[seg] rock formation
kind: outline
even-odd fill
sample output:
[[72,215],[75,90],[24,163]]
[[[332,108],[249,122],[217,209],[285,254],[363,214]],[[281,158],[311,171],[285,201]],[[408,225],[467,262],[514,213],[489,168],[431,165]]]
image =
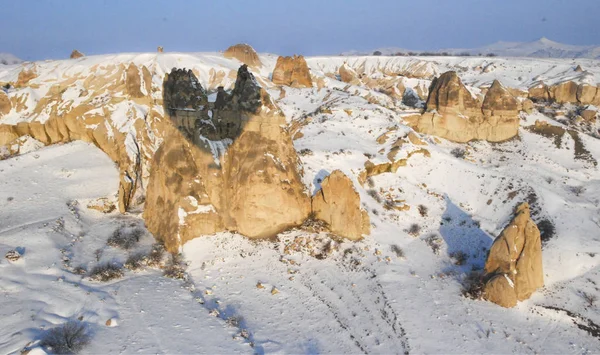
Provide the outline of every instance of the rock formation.
[[157,48],[157,52],[159,53],[163,53],[164,52],[164,48],[162,46],[158,46]]
[[308,66],[303,56],[298,56],[294,55],[293,57],[285,57],[279,56],[274,70],[272,76],[273,83],[277,85],[283,85],[295,87],[312,87],[312,81]]
[[74,49],[71,54],[70,57],[70,59],[75,59],[79,58],[84,57],[84,54],[80,52],[76,49]]
[[359,85],[360,81],[358,75],[355,70],[345,64],[344,64],[339,67],[338,72],[341,81],[354,85]]
[[312,208],[315,218],[325,221],[333,233],[355,240],[361,239],[363,235],[369,234],[370,230],[370,220],[367,212],[361,209],[359,195],[354,188],[352,181],[340,170],[336,170],[325,178],[321,184],[321,189],[312,197]]
[[[204,90],[191,70],[174,69],[166,76],[162,88],[154,84],[155,69],[128,63],[92,67],[91,74],[64,75],[60,82],[50,84],[45,97],[28,101],[29,90],[11,90],[7,97],[13,111],[24,105],[30,120],[13,125],[0,124],[0,151],[18,152],[18,146],[31,138],[45,145],[81,140],[92,143],[106,153],[119,167],[118,208],[123,213],[132,207],[145,202],[144,216],[148,229],[164,242],[169,251],[176,251],[187,241],[195,237],[220,231],[235,231],[252,238],[271,237],[282,231],[302,224],[311,213],[311,199],[301,179],[302,168],[286,127],[285,117],[245,65],[238,70],[234,88],[230,93],[219,87],[215,104],[209,103]],[[22,70],[18,79],[22,85],[38,85],[36,69],[33,65]],[[352,201],[351,206],[360,206],[356,199],[335,193],[323,203],[342,206],[335,198]],[[335,229],[342,236],[357,238],[356,229]],[[332,225],[339,226],[344,224],[339,216]],[[156,94],[162,92],[162,100]]]
[[600,89],[599,87],[583,83],[582,84],[578,84],[572,81],[566,81],[549,87],[542,83],[538,83],[529,89],[529,98],[535,101],[547,101],[559,103],[568,103],[586,105],[600,105]]
[[[199,138],[195,140],[169,124],[165,124],[163,142],[153,158],[144,214],[149,230],[165,243],[169,250],[175,250],[188,240],[201,235],[225,230],[236,231],[252,238],[271,237],[288,228],[302,224],[310,212],[310,201],[297,169],[299,163],[290,137],[282,127],[286,121],[266,91],[260,87],[245,65],[239,69],[235,86],[231,94],[223,93],[212,111],[212,122],[216,128],[211,140],[203,136],[201,125],[193,134]],[[187,90],[195,89],[186,94],[186,85],[172,84],[173,73],[165,83],[165,105],[171,113],[174,105],[189,107],[189,101],[196,102],[201,91],[188,85]],[[169,95],[168,85],[179,86],[178,96]]]
[[258,68],[262,66],[262,64],[256,52],[250,45],[246,44],[237,44],[229,47],[222,55],[226,58],[234,58],[247,65],[251,67]]
[[517,207],[516,214],[511,222],[494,242],[491,248],[485,266],[485,282],[483,290],[483,297],[488,300],[504,307],[514,307],[518,301],[528,299],[533,292],[544,285],[543,276],[540,232],[530,216],[530,209],[526,202]]
[[496,80],[487,92],[482,102],[475,98],[471,93],[462,83],[456,72],[451,71],[443,74],[432,82],[426,104],[425,114],[408,121],[418,132],[439,136],[457,142],[467,142],[471,140],[484,140],[495,142],[507,140],[517,135],[519,124],[518,112],[519,108],[518,102],[514,96]]
[[0,89],[0,117],[10,112],[12,108],[12,105],[10,100],[7,95],[4,91]]

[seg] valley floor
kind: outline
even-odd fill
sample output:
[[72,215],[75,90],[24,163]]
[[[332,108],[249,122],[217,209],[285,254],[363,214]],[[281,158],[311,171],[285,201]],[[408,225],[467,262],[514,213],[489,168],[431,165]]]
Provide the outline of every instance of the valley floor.
[[[409,205],[427,204],[429,214],[421,218],[415,208],[405,212],[387,212],[372,197],[362,196],[374,224],[372,236],[355,243],[332,240],[327,235],[292,230],[271,241],[252,241],[229,232],[195,239],[184,246],[183,255],[187,263],[187,281],[165,278],[159,270],[126,271],[124,278],[104,283],[94,282],[73,272],[75,265],[88,269],[101,262],[124,263],[127,255],[150,248],[154,239],[146,232],[134,250],[126,251],[107,246],[106,241],[119,226],[144,226],[139,214],[105,214],[86,208],[88,201],[115,193],[119,174],[108,158],[89,144],[77,143],[49,147],[0,162],[0,255],[16,248],[23,256],[17,261],[0,260],[0,353],[16,354],[26,347],[42,352],[36,345],[50,327],[79,317],[94,334],[90,345],[83,353],[476,353],[595,353],[600,343],[597,326],[600,321],[599,305],[587,305],[582,292],[597,293],[600,277],[596,253],[600,251],[598,236],[597,173],[579,167],[582,172],[563,172],[583,183],[592,198],[572,197],[561,183],[542,182],[541,165],[548,175],[555,173],[553,161],[561,155],[536,146],[540,142],[524,130],[518,140],[496,145],[473,143],[470,161],[455,159],[446,152],[453,146],[448,142],[435,147],[430,158],[416,157],[405,170],[376,177],[374,183],[385,190],[400,186]],[[547,287],[513,309],[505,309],[487,302],[462,297],[462,283],[470,270],[480,268],[493,237],[510,217],[510,206],[485,209],[475,204],[477,194],[489,194],[492,199],[504,197],[505,180],[531,187],[547,202],[545,210],[551,217],[561,215],[556,238],[545,243],[544,260]],[[304,160],[309,175],[318,166],[319,148],[313,145],[314,155]],[[421,226],[421,238],[408,235],[403,229],[416,220]],[[455,251],[465,251],[467,261],[462,265],[456,265]],[[507,155],[509,163],[501,166],[494,160]],[[435,196],[432,191],[448,191],[443,197]],[[478,180],[478,176],[491,175],[487,180]]]

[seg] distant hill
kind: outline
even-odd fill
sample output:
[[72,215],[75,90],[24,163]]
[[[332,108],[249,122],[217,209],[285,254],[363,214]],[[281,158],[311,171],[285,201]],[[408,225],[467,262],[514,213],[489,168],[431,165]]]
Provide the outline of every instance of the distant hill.
[[499,42],[489,45],[477,48],[465,49],[450,48],[433,51],[427,51],[411,50],[394,47],[389,47],[376,49],[370,52],[350,51],[342,53],[342,55],[371,55],[376,52],[380,52],[383,55],[394,55],[398,53],[408,54],[409,53],[426,53],[430,54],[435,53],[446,53],[452,55],[486,55],[493,54],[504,57],[529,57],[552,58],[579,58],[600,59],[600,46],[579,46],[564,44],[550,40],[546,38],[542,38],[535,41],[529,42]]
[[0,53],[0,65],[8,65],[17,64],[22,62],[22,60],[15,56],[9,53]]

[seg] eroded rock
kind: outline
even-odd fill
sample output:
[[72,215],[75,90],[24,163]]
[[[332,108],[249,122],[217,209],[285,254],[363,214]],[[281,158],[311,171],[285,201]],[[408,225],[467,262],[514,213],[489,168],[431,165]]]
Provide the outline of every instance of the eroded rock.
[[473,140],[485,140],[493,142],[505,141],[517,135],[519,124],[518,112],[519,108],[518,102],[514,96],[496,80],[487,92],[482,102],[469,91],[462,83],[456,72],[446,72],[432,82],[426,104],[426,112],[416,119],[412,118],[408,122],[419,132],[442,137],[457,142],[467,142]]
[[294,55],[293,57],[285,57],[279,56],[272,76],[273,83],[277,85],[283,85],[295,87],[312,87],[312,80],[308,66],[303,56],[298,56]]
[[529,298],[533,292],[544,285],[540,232],[530,216],[530,209],[526,202],[517,207],[514,218],[494,242],[491,248],[485,266],[485,283],[483,291],[483,298],[505,307],[513,307],[518,302]]
[[352,182],[344,173],[339,170],[335,170],[330,175],[325,178],[321,184],[321,188],[312,198],[312,208],[315,218],[325,221],[333,233],[354,240],[362,239],[362,236],[370,233],[370,220],[367,212],[361,209],[359,195],[356,191]]
[[76,49],[74,49],[70,55],[70,59],[75,59],[80,58],[85,56],[84,54],[80,52]]
[[251,67],[260,68],[262,64],[258,55],[254,49],[250,45],[246,44],[237,44],[229,47],[222,55],[226,58],[233,58],[237,59],[241,62]]

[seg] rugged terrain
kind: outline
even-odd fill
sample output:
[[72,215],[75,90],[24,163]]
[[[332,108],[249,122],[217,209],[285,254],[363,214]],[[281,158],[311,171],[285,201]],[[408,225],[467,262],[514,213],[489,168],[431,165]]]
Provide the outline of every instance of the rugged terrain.
[[[600,62],[589,60],[428,57],[315,57],[279,59],[275,55],[249,53],[246,47],[234,46],[224,54],[154,53],[83,57],[74,59],[0,66],[0,157],[0,270],[1,311],[0,346],[1,353],[19,353],[23,348],[38,351],[46,328],[80,317],[95,333],[87,352],[131,353],[248,352],[447,353],[518,352],[592,353],[599,347],[600,302],[592,298],[599,291],[600,203],[598,120]],[[510,223],[517,206],[526,201],[541,238],[544,287],[510,309],[468,295],[474,279],[483,272],[492,243]],[[172,75],[172,68],[189,68],[207,97],[186,98],[184,106],[216,105],[204,123],[214,123],[216,131],[189,125],[165,109],[165,79]],[[79,267],[89,271],[101,263],[126,264],[127,257],[152,249],[157,237],[172,253],[181,252],[185,269],[172,280],[158,267],[124,271],[123,277],[105,283],[92,280]],[[508,121],[508,133],[465,136],[453,135],[457,118],[469,129]],[[134,247],[124,250],[106,243],[122,226],[144,231]],[[234,117],[242,117],[247,124],[219,131],[219,124]],[[241,61],[245,61],[254,80],[239,82]],[[440,123],[431,131],[418,123],[437,114]],[[15,262],[3,258],[12,249],[22,255]],[[219,86],[229,95],[218,106]],[[292,191],[278,198],[273,186]],[[293,223],[284,221],[289,212],[298,211]],[[235,86],[255,88],[246,96]],[[240,171],[253,179],[236,179]],[[259,106],[243,106],[253,98]],[[271,212],[273,205],[288,207]],[[206,135],[194,136],[197,128]]]

